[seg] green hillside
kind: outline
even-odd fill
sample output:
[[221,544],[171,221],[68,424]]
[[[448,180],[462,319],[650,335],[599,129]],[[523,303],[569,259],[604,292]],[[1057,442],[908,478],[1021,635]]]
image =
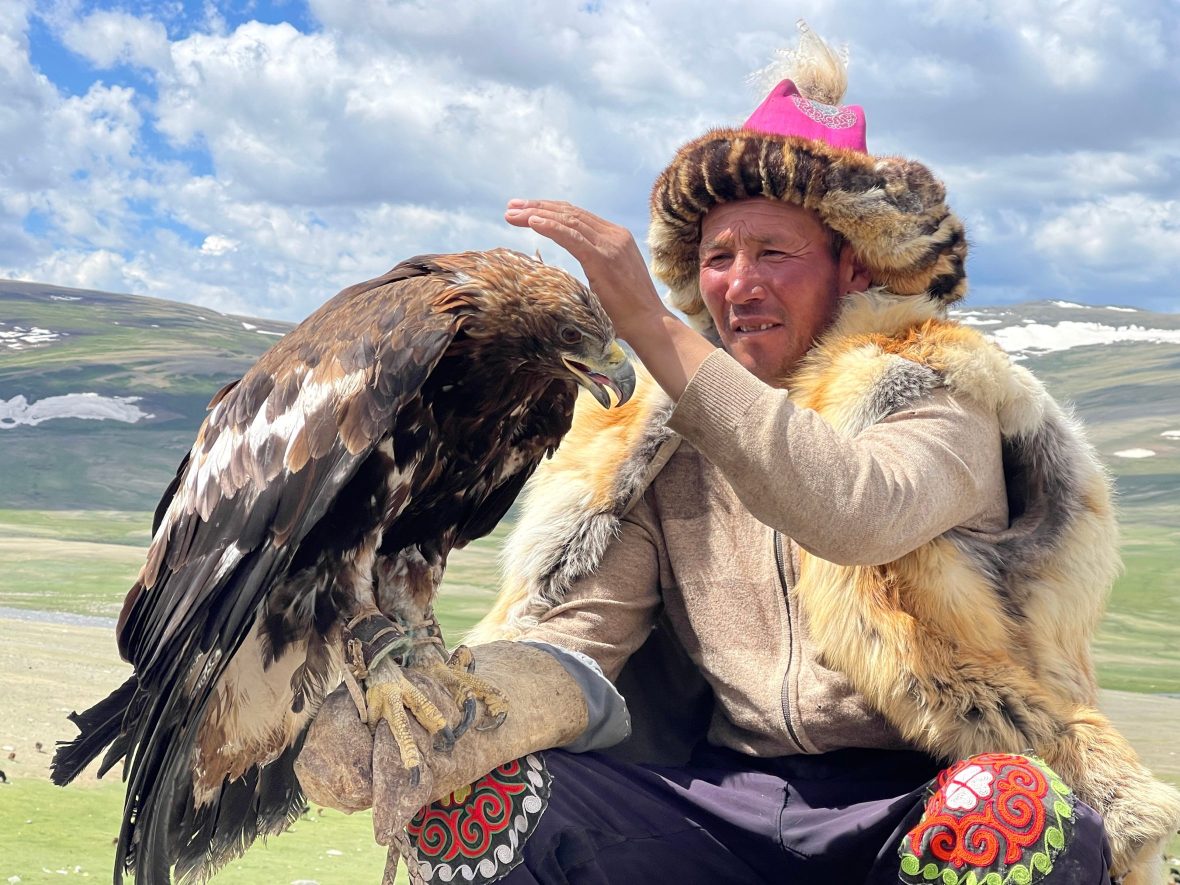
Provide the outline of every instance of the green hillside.
[[51,342],[22,344],[15,338],[0,338],[0,402],[22,395],[31,405],[45,399],[87,393],[106,399],[134,399],[134,407],[149,416],[136,422],[58,418],[35,425],[0,426],[0,506],[11,508],[131,510],[151,510],[193,438],[212,394],[227,382],[241,375],[291,324],[224,316],[208,309],[156,299],[0,280],[0,334],[35,329],[54,336]]

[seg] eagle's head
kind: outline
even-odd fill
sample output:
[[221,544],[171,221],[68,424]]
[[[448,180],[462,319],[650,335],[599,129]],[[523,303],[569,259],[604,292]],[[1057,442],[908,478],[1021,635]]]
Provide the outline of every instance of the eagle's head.
[[616,406],[625,403],[635,390],[635,371],[615,337],[613,325],[593,292],[565,271],[513,250],[499,248],[484,252],[470,252],[433,258],[452,274],[454,312],[463,318],[462,329],[464,336],[503,353],[518,371],[570,378],[587,389],[604,408],[611,408],[610,390],[614,393]]

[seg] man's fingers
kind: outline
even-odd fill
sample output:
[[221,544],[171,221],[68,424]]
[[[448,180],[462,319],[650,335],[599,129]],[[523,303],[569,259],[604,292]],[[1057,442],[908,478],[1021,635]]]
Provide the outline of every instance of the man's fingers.
[[579,213],[569,208],[565,208],[554,206],[529,206],[516,209],[510,209],[506,211],[506,217],[520,219],[527,221],[538,218],[586,232],[592,229],[592,225]]
[[580,261],[613,263],[623,259],[632,251],[639,254],[629,231],[571,206],[569,209],[546,208],[533,208],[521,209],[517,221],[506,215],[507,219],[521,226],[527,226],[548,237],[571,252]]
[[532,217],[543,217],[580,231],[583,235],[592,240],[598,235],[611,232],[616,226],[589,211],[565,201],[513,199],[509,201],[505,216],[510,221],[517,219],[526,220]]
[[555,200],[539,200],[514,198],[508,201],[507,205],[509,209],[535,209],[549,211],[562,211],[577,208],[567,201]]
[[530,217],[530,225],[539,222],[557,229],[563,229],[575,234],[587,242],[597,245],[597,231],[586,220],[575,213],[565,211],[535,210]]
[[537,216],[529,219],[529,227],[538,233],[550,239],[568,252],[590,273],[590,269],[586,267],[588,263],[592,265],[596,254],[595,245],[580,231],[568,225],[552,219]]
[[506,213],[506,220],[520,227],[528,227],[552,240],[580,261],[593,259],[597,246],[594,232],[578,221],[564,213],[529,209],[522,211],[517,217]]

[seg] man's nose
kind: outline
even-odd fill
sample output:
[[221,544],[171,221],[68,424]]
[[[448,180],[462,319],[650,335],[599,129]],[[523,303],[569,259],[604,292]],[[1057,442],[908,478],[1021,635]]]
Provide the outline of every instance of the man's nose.
[[727,298],[731,303],[740,304],[762,299],[765,295],[764,283],[756,263],[740,253],[736,257],[731,267],[727,291]]

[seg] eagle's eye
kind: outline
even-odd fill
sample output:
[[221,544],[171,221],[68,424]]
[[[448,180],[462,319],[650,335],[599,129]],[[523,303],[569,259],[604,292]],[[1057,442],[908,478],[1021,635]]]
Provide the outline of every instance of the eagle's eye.
[[559,330],[559,335],[562,342],[567,345],[573,345],[577,344],[582,340],[583,336],[581,331],[574,326],[564,325]]

